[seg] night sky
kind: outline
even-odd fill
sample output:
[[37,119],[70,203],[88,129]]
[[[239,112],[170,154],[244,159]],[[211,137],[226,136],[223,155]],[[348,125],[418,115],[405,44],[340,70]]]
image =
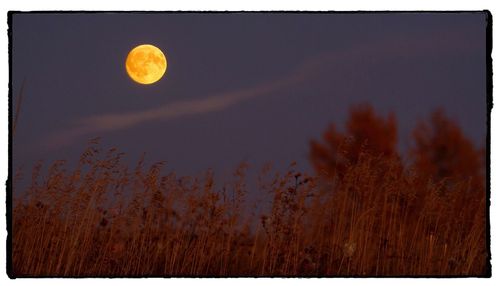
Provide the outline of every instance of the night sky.
[[[40,159],[51,162],[57,159],[76,161],[90,139],[100,135],[104,147],[116,147],[127,154],[128,161],[136,162],[145,151],[148,162],[167,160],[167,168],[183,175],[195,175],[211,167],[219,174],[230,172],[244,159],[257,169],[270,161],[280,168],[295,160],[304,169],[309,168],[307,156],[310,139],[319,138],[330,122],[342,127],[353,104],[371,103],[380,115],[394,111],[398,120],[400,150],[405,152],[411,144],[410,135],[417,120],[426,118],[436,108],[443,107],[448,115],[456,120],[477,146],[484,146],[486,133],[486,13],[395,13],[383,14],[289,13],[171,13],[149,14],[119,13],[55,14],[14,14],[12,18],[12,94],[14,103],[25,77],[26,86],[13,146],[13,168],[24,167],[28,178],[33,164]],[[168,58],[168,71],[159,82],[146,86],[135,83],[127,75],[124,64],[128,53],[133,47],[147,43],[159,47]]]

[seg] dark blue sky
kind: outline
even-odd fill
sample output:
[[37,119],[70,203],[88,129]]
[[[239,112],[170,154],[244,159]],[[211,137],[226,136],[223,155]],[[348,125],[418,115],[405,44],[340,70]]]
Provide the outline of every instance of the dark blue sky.
[[[400,150],[406,150],[411,143],[409,136],[417,120],[425,118],[437,107],[441,107],[463,127],[465,133],[478,145],[484,145],[486,132],[486,13],[457,13],[323,14],[235,13],[131,14],[101,13],[97,14],[14,14],[12,22],[12,90],[15,100],[24,77],[26,84],[21,113],[13,143],[14,169],[23,165],[28,173],[36,159],[51,161],[58,159],[76,160],[90,138],[101,136],[104,147],[119,147],[133,163],[146,151],[149,162],[167,160],[169,169],[185,175],[197,174],[210,167],[224,175],[244,159],[257,169],[270,160],[279,168],[294,160],[307,169],[308,140],[319,137],[330,122],[343,127],[350,105],[370,102],[381,115],[393,110],[398,118]],[[138,44],[150,43],[163,50],[168,60],[168,69],[165,77],[155,84],[148,86],[136,84],[127,76],[124,64],[128,52]]]

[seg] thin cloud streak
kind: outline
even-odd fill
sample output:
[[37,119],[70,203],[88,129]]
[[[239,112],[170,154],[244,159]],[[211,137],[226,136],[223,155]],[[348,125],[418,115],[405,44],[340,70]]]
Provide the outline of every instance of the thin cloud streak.
[[117,130],[131,127],[148,121],[159,120],[167,120],[189,115],[201,114],[223,110],[242,101],[272,92],[293,82],[289,79],[268,83],[254,88],[226,93],[205,98],[194,100],[179,101],[171,103],[155,108],[142,111],[104,115],[93,116],[86,119],[81,123],[87,126],[95,126],[95,131],[102,131]]

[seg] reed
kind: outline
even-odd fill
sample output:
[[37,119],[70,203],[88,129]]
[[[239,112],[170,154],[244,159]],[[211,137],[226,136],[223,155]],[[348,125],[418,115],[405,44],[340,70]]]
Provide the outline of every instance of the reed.
[[[103,150],[95,140],[83,153],[76,167],[68,171],[64,161],[54,162],[43,175],[39,163],[33,170],[31,186],[26,190],[13,189],[18,196],[13,203],[13,239],[12,252],[14,277],[43,276],[351,276],[459,275],[468,276],[485,276],[488,270],[488,250],[486,242],[486,195],[484,190],[471,190],[467,179],[449,184],[445,181],[434,182],[408,168],[401,170],[400,160],[361,154],[356,162],[343,171],[343,177],[327,179],[305,174],[293,163],[286,172],[273,174],[268,170],[264,172],[256,190],[249,190],[246,185],[246,165],[240,165],[230,183],[215,182],[213,172],[209,170],[201,177],[181,177],[174,173],[163,173],[163,161],[145,168],[142,158],[132,171],[122,161],[123,154],[114,149]],[[265,191],[270,207],[253,207],[248,192]],[[385,169],[381,172],[381,160]]]

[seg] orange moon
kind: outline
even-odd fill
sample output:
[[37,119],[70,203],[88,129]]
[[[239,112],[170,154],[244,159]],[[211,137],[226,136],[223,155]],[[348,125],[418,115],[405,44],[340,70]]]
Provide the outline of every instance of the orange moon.
[[167,67],[167,59],[161,50],[153,45],[145,44],[136,47],[130,51],[127,57],[125,65],[126,65],[126,70],[131,79],[140,84],[151,84],[156,82],[162,78],[166,71]]

